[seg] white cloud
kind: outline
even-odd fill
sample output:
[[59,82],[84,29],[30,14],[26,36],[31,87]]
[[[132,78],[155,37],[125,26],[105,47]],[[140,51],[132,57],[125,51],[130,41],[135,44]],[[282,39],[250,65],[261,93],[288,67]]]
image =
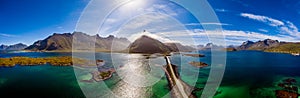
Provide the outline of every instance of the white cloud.
[[293,37],[299,40],[300,40],[300,34],[299,30],[292,22],[288,21],[282,21],[275,19],[265,16],[257,15],[246,13],[241,13],[242,18],[243,17],[246,17],[250,19],[256,20],[262,22],[263,22],[271,26],[276,27],[279,31],[279,33],[287,36]]
[[187,12],[186,11],[176,7],[175,8],[172,6],[176,6],[175,5],[171,3],[168,3],[164,4],[153,4],[152,6],[145,8],[140,8],[136,11],[143,12],[151,12],[165,14],[172,16],[177,16],[183,12]]
[[220,23],[206,22],[208,23],[194,23],[184,24],[187,26],[193,26],[206,25],[230,25],[232,24]]
[[[193,39],[198,43],[204,44],[209,42],[209,40],[208,35],[213,36],[216,38],[221,40],[224,39],[228,45],[232,44],[237,45],[239,45],[244,42],[248,40],[255,41],[267,39],[272,39],[282,41],[297,42],[298,40],[294,37],[282,35],[269,35],[256,32],[245,31],[229,30],[224,30],[220,32],[224,32],[222,33],[219,32],[221,31],[211,31],[194,30],[194,33],[186,34],[181,32],[183,32],[184,31],[179,31],[163,32],[160,34],[169,35],[170,38],[187,38],[188,36],[192,36],[196,38],[197,39]],[[224,38],[223,36],[225,36],[225,40]],[[191,30],[190,32],[192,32]]]
[[255,20],[263,22],[269,24],[271,26],[283,26],[284,24],[285,23],[279,20],[274,19],[269,17],[260,15],[256,15],[248,13],[242,13],[240,14],[243,18],[244,17]]
[[[126,28],[129,29],[135,29],[137,28],[146,29],[148,28],[143,28],[150,24],[153,24],[153,20],[157,21],[161,20],[162,21],[167,20],[167,18],[175,17],[187,11],[182,11],[182,8],[175,7],[173,6],[178,6],[171,3],[155,4],[157,3],[150,5],[146,5],[142,7],[136,8],[132,8],[131,11],[124,11],[123,12],[122,7],[113,12],[111,15],[106,18],[105,22],[100,30],[100,32],[106,34],[110,34],[114,32],[116,33],[120,27],[121,29],[124,25],[129,25],[130,22],[131,24],[131,26]],[[168,28],[173,25],[167,25],[159,27],[162,30]],[[152,13],[157,13],[154,15],[148,15]],[[136,21],[133,24],[132,20]],[[141,19],[136,19],[138,18],[143,18]],[[170,26],[169,27],[165,27],[168,26]]]
[[5,37],[13,37],[14,35],[2,33],[0,33],[0,36]]
[[293,36],[298,37],[300,38],[300,34],[299,30],[292,22],[288,21],[287,22],[286,21],[287,25],[283,27],[280,28],[282,29],[280,29],[282,33],[288,33],[288,34]]
[[159,32],[179,30],[184,30],[185,28],[186,27],[175,19],[166,15],[162,14],[154,13],[147,13],[149,14],[144,14],[134,18],[133,19],[128,21],[126,24],[122,25],[118,31],[116,32],[118,32],[117,36],[124,37],[130,36],[131,35],[137,32],[141,32],[144,30],[146,30],[150,32]]
[[216,12],[228,12],[230,10],[220,9],[215,9]]
[[264,29],[258,29],[259,31],[264,32],[270,32],[268,30]]

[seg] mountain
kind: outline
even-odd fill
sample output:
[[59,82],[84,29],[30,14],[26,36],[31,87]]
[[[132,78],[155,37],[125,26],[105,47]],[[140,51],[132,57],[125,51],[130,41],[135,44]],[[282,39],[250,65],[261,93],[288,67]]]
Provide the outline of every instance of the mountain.
[[198,50],[193,47],[189,46],[185,46],[179,43],[164,43],[165,45],[169,47],[169,49],[173,52],[186,52],[193,51]]
[[[94,36],[90,36],[84,33],[78,32],[74,32],[76,33],[73,33],[74,42],[73,44],[77,46],[73,48],[78,48],[75,50],[89,50],[93,48],[95,48],[96,51],[120,51],[126,49],[130,43],[130,41],[128,39],[124,38],[118,38],[112,35],[110,35],[107,37],[102,37],[98,35],[98,34]],[[91,44],[86,44],[89,43]]]
[[0,50],[22,50],[27,47],[27,45],[20,43],[16,44],[7,46],[9,45],[2,45],[0,46]]
[[5,45],[1,45],[0,48],[0,50],[7,50],[5,49],[9,46]]
[[106,49],[110,50],[117,51],[123,50],[127,48],[131,42],[128,39],[124,38],[117,38],[112,35],[110,35],[107,37],[101,37],[98,35],[96,36],[97,42],[96,40],[96,45],[95,45],[97,49],[103,48]]
[[72,35],[71,33],[67,33],[61,34],[54,33],[54,34],[50,36],[43,40],[40,40],[33,43],[35,44],[28,46],[30,47],[25,48],[25,50],[38,51],[45,51],[62,50],[68,50],[72,49]]
[[198,50],[211,50],[212,48],[217,49],[223,49],[224,47],[216,45],[212,43],[208,43],[204,46],[205,45],[200,45],[196,46],[198,47]]
[[237,47],[238,50],[264,50],[269,48],[276,47],[280,45],[280,42],[278,40],[264,39],[266,40],[262,40],[255,42],[248,41],[243,43],[241,46]]
[[237,49],[241,50],[245,50],[249,48],[249,46],[250,48],[253,43],[254,45],[254,42],[250,41],[245,41],[247,42],[243,42],[242,45],[237,47]]
[[128,50],[129,53],[143,53],[148,54],[161,53],[165,54],[166,53],[170,53],[171,51],[169,47],[163,43],[157,40],[152,38],[145,35],[142,36],[134,41],[133,43],[129,45]]
[[[100,37],[99,35],[91,36],[81,32],[75,32],[73,33],[67,33],[59,34],[55,33],[52,35],[43,40],[40,40],[35,42],[31,45],[29,47],[25,48],[25,50],[36,51],[71,51],[73,47],[71,46],[76,45],[74,48],[74,49],[82,51],[94,49],[97,51],[110,51],[112,47],[112,45],[110,44],[115,44],[120,46],[118,47],[125,47],[125,49],[130,42],[125,38],[117,38],[111,35],[107,37]],[[116,47],[113,47],[115,50],[119,50],[114,48]]]
[[278,40],[266,39],[265,40],[261,40],[256,42],[248,41],[244,42],[242,45],[237,47],[238,50],[266,50],[266,49],[279,46],[281,44]]
[[204,45],[198,45],[196,46],[198,50],[200,50],[204,48]]
[[241,45],[235,48],[238,50],[256,50],[268,52],[272,52],[289,53],[300,53],[300,43],[294,42],[279,42],[278,40],[266,39],[265,40],[261,40],[256,42],[248,41],[245,42]]

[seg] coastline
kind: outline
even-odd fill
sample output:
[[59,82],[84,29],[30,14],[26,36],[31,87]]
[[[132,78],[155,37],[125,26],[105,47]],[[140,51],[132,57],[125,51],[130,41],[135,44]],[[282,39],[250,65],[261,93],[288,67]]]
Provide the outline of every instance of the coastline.
[[271,51],[267,50],[262,52],[275,53],[288,54],[296,56],[298,56],[296,55],[300,53],[298,53],[286,51]]

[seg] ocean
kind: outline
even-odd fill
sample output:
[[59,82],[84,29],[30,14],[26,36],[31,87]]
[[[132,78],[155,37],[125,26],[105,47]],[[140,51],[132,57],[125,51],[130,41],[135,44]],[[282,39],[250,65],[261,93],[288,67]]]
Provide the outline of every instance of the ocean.
[[[82,68],[67,66],[53,66],[49,65],[29,66],[17,66],[10,68],[0,68],[0,96],[14,97],[19,96],[43,97],[68,98],[99,97],[108,97],[112,95],[116,95],[116,97],[143,97],[153,98],[170,97],[169,93],[168,82],[161,67],[165,64],[163,57],[145,57],[141,55],[134,54],[102,53],[95,53],[95,57],[89,57],[91,54],[86,55],[88,59],[101,59],[105,61],[104,67],[109,68],[116,68],[117,72],[109,79],[102,82],[87,82],[82,80],[89,80],[91,76],[90,72],[98,68]],[[283,90],[277,85],[287,78],[292,78],[297,80],[296,86],[300,87],[300,56],[293,56],[289,54],[271,53],[256,51],[238,51],[234,52],[227,52],[226,67],[223,79],[219,88],[218,88],[214,98],[275,98],[275,90]],[[202,54],[205,54],[205,57],[199,58],[184,56],[181,54],[175,54],[171,56],[171,62],[179,67],[181,79],[186,83],[199,89],[193,93],[196,95],[201,97],[203,86],[204,88],[210,71],[210,67],[201,68],[197,68],[187,63],[194,61],[199,61],[211,64],[211,51],[198,51]],[[72,56],[72,53],[57,53],[51,52],[47,53],[39,52],[0,52],[0,58],[17,56],[36,57],[71,56]],[[87,53],[77,53],[83,56]]]

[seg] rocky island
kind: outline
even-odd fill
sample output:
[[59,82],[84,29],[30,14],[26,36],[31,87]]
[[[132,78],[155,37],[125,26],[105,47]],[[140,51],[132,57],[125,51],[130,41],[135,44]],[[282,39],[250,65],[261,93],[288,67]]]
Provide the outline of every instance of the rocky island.
[[199,68],[207,67],[208,65],[208,64],[201,62],[191,61],[193,62],[189,62],[189,64]]
[[92,79],[96,81],[97,82],[98,82],[111,78],[114,72],[116,72],[115,69],[111,68],[110,69],[100,70],[91,72],[92,76]]

